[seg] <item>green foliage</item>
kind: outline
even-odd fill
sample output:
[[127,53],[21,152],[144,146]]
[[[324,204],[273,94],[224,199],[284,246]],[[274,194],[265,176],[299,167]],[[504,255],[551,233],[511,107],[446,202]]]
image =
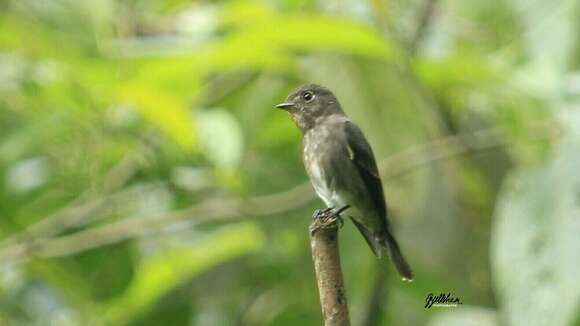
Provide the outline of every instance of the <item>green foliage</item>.
[[[580,6],[572,0],[551,4],[510,0],[437,2],[421,36],[415,35],[424,1],[261,1],[55,0],[51,1],[13,0],[0,2],[0,284],[0,325],[160,325],[272,325],[321,324],[306,228],[313,210],[323,205],[314,196],[302,166],[300,134],[285,113],[272,108],[300,83],[321,83],[336,92],[346,113],[363,128],[380,162],[394,231],[418,278],[410,285],[399,282],[387,262],[377,263],[350,222],[341,231],[341,252],[353,325],[366,318],[378,268],[388,268],[383,308],[375,311],[377,319],[395,325],[524,325],[570,325],[580,320],[578,276],[578,151]],[[465,303],[456,310],[423,309],[427,293],[451,292]],[[414,51],[407,49],[414,39],[419,40]]]
[[105,319],[112,324],[124,324],[130,319],[149,308],[170,290],[193,278],[202,272],[206,272],[215,266],[246,254],[258,251],[264,244],[264,236],[256,226],[249,224],[233,225],[209,234],[193,246],[166,250],[154,257],[148,259],[137,268],[136,275],[124,294],[107,304],[105,310]]

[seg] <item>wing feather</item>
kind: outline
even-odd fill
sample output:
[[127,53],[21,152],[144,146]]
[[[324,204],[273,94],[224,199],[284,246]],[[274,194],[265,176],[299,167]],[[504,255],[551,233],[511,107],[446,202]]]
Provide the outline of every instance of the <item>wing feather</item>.
[[382,218],[387,228],[386,211],[386,205],[384,197],[384,193],[375,158],[371,148],[361,130],[356,125],[347,120],[344,124],[349,157],[354,163],[361,178],[362,179],[371,198],[372,204]]

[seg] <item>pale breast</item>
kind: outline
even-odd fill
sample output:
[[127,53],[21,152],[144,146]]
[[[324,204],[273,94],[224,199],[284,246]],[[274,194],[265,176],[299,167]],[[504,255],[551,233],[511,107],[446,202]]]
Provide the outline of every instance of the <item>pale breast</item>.
[[304,136],[304,163],[312,184],[317,194],[325,203],[329,207],[338,207],[346,204],[344,198],[336,190],[334,179],[336,176],[330,171],[328,171],[328,164],[333,158],[328,156],[332,153],[325,147],[336,145],[328,139],[328,130],[325,128],[319,128],[319,129]]

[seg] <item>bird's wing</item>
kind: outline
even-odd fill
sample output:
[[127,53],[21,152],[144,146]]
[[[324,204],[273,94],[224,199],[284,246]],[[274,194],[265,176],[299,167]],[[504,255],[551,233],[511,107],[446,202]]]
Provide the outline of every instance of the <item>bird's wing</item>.
[[346,136],[347,152],[350,159],[354,164],[360,176],[363,181],[370,196],[372,204],[379,214],[384,217],[385,227],[387,227],[386,212],[386,206],[382,184],[375,159],[371,148],[362,132],[356,125],[349,121],[344,123],[344,128]]

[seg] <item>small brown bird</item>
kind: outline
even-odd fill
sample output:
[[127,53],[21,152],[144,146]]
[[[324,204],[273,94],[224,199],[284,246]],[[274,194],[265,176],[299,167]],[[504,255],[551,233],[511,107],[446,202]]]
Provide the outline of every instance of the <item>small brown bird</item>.
[[413,277],[412,271],[401,253],[398,243],[390,232],[383,189],[373,152],[361,130],[345,115],[337,99],[329,89],[318,85],[311,84],[301,86],[289,95],[286,102],[275,106],[287,111],[302,133],[304,150],[303,155],[305,167],[317,194],[329,208],[338,208],[349,204],[354,210],[351,219],[366,240],[375,255],[380,258],[384,249],[386,249],[403,280],[411,281]]

